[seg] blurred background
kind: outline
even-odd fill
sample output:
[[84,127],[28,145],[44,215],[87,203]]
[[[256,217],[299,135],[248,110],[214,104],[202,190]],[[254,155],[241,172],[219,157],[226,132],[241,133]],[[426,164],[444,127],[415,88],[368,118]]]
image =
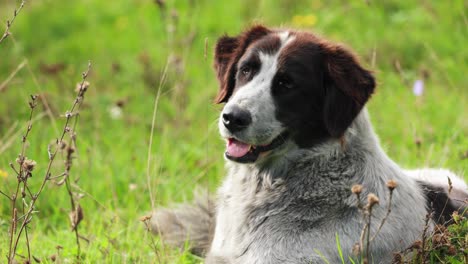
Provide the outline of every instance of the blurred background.
[[[331,1],[317,0],[241,1],[177,0],[68,1],[45,0],[27,2],[10,28],[11,35],[0,44],[0,190],[12,193],[17,181],[9,165],[18,155],[29,115],[28,99],[31,94],[39,94],[39,104],[33,119],[33,128],[26,144],[26,156],[37,161],[34,177],[30,181],[30,189],[38,189],[47,163],[47,146],[59,136],[64,124],[64,114],[71,106],[76,95],[76,87],[90,60],[93,68],[87,79],[90,83],[77,126],[77,150],[72,169],[73,189],[79,195],[84,214],[81,226],[83,263],[197,263],[201,260],[189,253],[170,249],[147,233],[139,218],[156,207],[166,206],[192,199],[195,186],[214,192],[224,175],[223,160],[224,145],[217,132],[217,117],[221,107],[211,102],[218,88],[212,65],[213,51],[217,38],[224,34],[235,35],[252,24],[261,23],[274,27],[289,27],[311,31],[334,41],[344,43],[358,54],[364,65],[374,71],[378,81],[377,91],[368,105],[375,128],[386,151],[398,163],[405,167],[446,167],[468,178],[468,77],[468,23],[466,2],[462,0],[446,1],[415,0],[371,1]],[[47,263],[55,257],[64,261],[73,260],[77,250],[68,219],[69,201],[67,191],[50,181],[36,205],[38,211],[31,225],[30,237],[32,253]],[[0,0],[0,36],[21,1]],[[8,234],[11,207],[5,196],[0,199],[0,233]],[[7,235],[0,237],[0,256],[6,255]],[[53,170],[61,171],[63,161],[58,159]],[[155,104],[157,108],[153,135],[151,129]],[[19,252],[25,254],[25,249],[20,247]]]

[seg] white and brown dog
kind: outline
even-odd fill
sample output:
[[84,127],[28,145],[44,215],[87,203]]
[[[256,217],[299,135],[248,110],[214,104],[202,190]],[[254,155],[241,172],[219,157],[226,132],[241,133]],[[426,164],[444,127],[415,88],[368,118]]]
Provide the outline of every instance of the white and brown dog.
[[[359,184],[364,187],[361,196],[365,205],[367,194],[373,193],[380,198],[380,204],[372,210],[371,233],[375,234],[387,211],[389,192],[386,184],[390,179],[399,183],[392,197],[392,211],[370,247],[372,263],[386,263],[391,261],[393,252],[405,249],[421,236],[428,211],[435,211],[433,222],[449,220],[451,213],[466,205],[465,201],[468,196],[466,183],[447,170],[432,170],[404,171],[384,153],[374,132],[364,105],[374,91],[375,81],[371,72],[363,68],[352,53],[343,47],[329,42],[310,33],[254,26],[236,37],[223,36],[218,41],[215,53],[215,67],[221,88],[215,102],[225,104],[219,120],[220,135],[227,141],[226,158],[228,174],[219,190],[214,211],[204,202],[183,206],[174,210],[163,209],[153,213],[152,228],[170,243],[182,246],[188,240],[196,253],[206,255],[206,263],[319,263],[326,259],[331,263],[341,263],[336,237],[340,239],[341,249],[347,260],[354,246],[360,239],[363,223],[356,196],[351,191],[351,185]],[[447,176],[451,179],[453,190],[448,194]]]

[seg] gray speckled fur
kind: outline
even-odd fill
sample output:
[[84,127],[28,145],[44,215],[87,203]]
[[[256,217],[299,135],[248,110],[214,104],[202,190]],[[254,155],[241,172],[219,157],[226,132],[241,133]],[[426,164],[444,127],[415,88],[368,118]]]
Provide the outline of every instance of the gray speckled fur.
[[373,131],[365,109],[356,119],[346,133],[344,146],[337,140],[331,140],[310,149],[298,149],[291,143],[283,147],[284,155],[277,155],[258,164],[239,164],[228,161],[228,175],[219,191],[215,236],[206,263],[221,263],[220,258],[226,263],[310,263],[323,262],[317,252],[321,253],[332,263],[340,263],[335,237],[338,234],[344,255],[349,255],[354,244],[358,241],[363,226],[361,214],[356,207],[356,198],[349,189],[354,184],[361,184],[365,187],[362,197],[371,192],[376,194],[380,199],[380,205],[374,209],[372,230],[375,231],[386,212],[388,192],[385,183],[392,178],[398,182],[398,187],[394,194],[392,212],[375,240],[371,245],[373,263],[386,263],[391,261],[391,253],[405,248],[420,237],[426,213],[424,196],[413,179],[409,177],[383,152]]

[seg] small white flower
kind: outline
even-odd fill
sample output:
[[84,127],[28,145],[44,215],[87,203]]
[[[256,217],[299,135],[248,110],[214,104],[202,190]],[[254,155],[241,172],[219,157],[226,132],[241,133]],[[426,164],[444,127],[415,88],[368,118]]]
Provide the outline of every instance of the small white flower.
[[423,80],[419,80],[421,79],[417,80],[416,80],[413,86],[413,92],[415,96],[421,96],[423,94],[424,90],[424,84]]
[[120,119],[122,116],[122,108],[118,106],[115,105],[113,106],[109,109],[110,117],[115,120]]
[[134,183],[130,183],[129,186],[129,190],[132,191],[136,190],[138,187],[138,185]]

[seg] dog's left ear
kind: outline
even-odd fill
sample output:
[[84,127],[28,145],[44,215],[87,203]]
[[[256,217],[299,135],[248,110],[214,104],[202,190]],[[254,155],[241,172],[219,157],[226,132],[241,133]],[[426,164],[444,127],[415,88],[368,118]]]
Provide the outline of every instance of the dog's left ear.
[[323,47],[325,58],[325,85],[326,93],[324,105],[324,120],[326,128],[331,136],[337,138],[341,137],[359,113],[373,92],[375,87],[375,81],[370,71],[363,68],[358,62],[351,52],[340,46],[335,45],[325,44]]

